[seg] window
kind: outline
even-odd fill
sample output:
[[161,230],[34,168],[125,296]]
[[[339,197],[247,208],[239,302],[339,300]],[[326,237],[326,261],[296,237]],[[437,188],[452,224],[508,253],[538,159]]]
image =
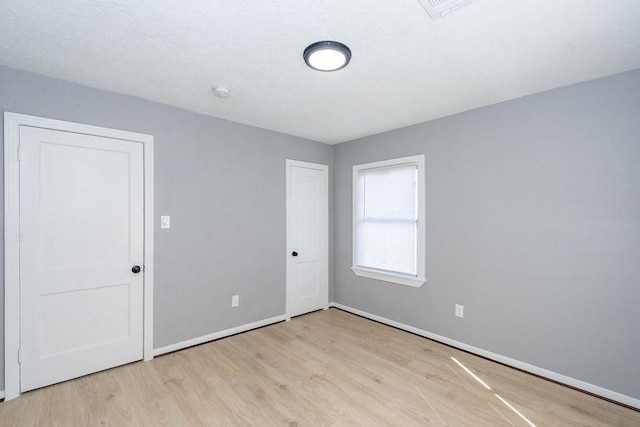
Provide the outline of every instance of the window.
[[425,281],[424,188],[424,155],[414,156],[353,166],[353,264],[352,269],[356,275],[417,287],[421,286]]

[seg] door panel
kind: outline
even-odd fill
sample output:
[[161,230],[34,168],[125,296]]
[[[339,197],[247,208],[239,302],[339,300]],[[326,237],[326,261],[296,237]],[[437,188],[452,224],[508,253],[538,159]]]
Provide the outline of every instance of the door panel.
[[[131,324],[128,314],[131,308],[129,299],[130,289],[129,285],[114,286],[80,290],[73,292],[59,292],[41,296],[40,301],[41,320],[40,325],[40,356],[44,358],[75,351],[106,343],[129,339]],[[91,322],[79,322],[75,320],[85,318],[87,313],[91,313]],[[64,330],[64,335],[58,332]]]
[[142,359],[143,273],[135,274],[131,272],[132,265],[143,265],[143,144],[120,140],[23,126],[20,130],[20,222],[21,244],[20,264],[21,320],[21,390],[25,391],[137,360]]
[[[287,274],[289,315],[293,316],[328,307],[328,217],[327,170],[320,165],[312,165],[306,166],[289,164],[288,168],[289,178],[288,213],[288,251]],[[295,250],[298,256],[291,256]]]

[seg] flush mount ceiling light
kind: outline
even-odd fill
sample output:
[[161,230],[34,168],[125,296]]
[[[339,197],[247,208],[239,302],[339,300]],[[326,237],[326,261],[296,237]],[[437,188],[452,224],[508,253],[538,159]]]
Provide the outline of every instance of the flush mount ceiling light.
[[304,51],[303,57],[307,65],[315,70],[324,71],[335,71],[345,67],[349,62],[351,58],[351,51],[347,46],[341,43],[333,41],[321,41],[309,45]]

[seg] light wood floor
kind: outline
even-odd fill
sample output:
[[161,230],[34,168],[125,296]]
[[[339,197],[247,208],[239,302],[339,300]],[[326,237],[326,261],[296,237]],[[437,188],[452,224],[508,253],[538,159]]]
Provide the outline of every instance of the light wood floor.
[[[23,394],[20,398],[0,404],[0,425],[24,426],[41,425],[136,425],[255,425],[259,426],[282,425],[296,426],[317,425],[391,425],[400,426],[433,425],[467,426],[530,425],[518,412],[536,426],[563,425],[611,425],[640,426],[640,413],[488,361],[414,335],[385,326],[335,309],[330,309],[157,358],[151,362],[139,362]],[[492,389],[487,389],[452,358],[457,360]]]

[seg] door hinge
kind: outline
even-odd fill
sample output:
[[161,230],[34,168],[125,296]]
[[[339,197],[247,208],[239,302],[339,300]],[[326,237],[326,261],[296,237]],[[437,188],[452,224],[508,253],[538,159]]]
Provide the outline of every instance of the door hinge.
[[17,150],[17,161],[20,162],[21,160],[21,147],[22,146],[18,145]]
[[22,362],[22,350],[20,347],[18,350],[18,363],[21,364]]

